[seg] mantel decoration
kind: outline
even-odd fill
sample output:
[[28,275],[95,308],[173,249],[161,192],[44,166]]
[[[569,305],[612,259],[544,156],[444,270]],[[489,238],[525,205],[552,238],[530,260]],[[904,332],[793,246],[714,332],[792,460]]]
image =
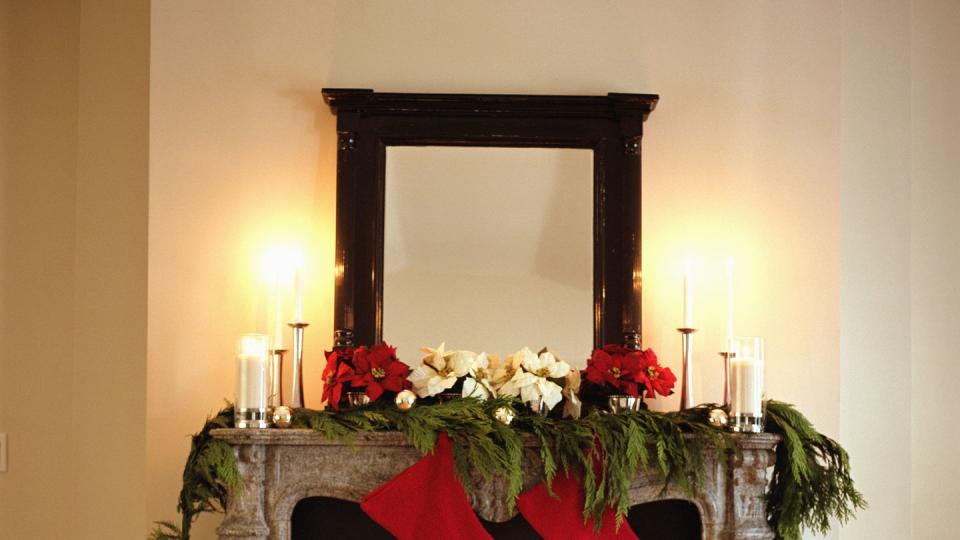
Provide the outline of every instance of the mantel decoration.
[[[312,429],[328,439],[348,440],[363,432],[398,431],[424,456],[433,453],[439,441],[448,438],[458,478],[467,479],[471,469],[488,478],[498,475],[506,479],[510,507],[521,500],[522,436],[533,436],[538,440],[546,488],[550,494],[555,480],[568,483],[574,478],[583,491],[582,518],[585,528],[620,527],[629,508],[628,487],[638,467],[654,466],[665,480],[692,491],[702,480],[704,450],[712,448],[723,464],[737,452],[733,434],[710,419],[717,406],[712,404],[666,413],[637,408],[610,414],[598,406],[580,417],[546,417],[530,403],[559,403],[565,393],[554,380],[570,381],[568,366],[546,350],[538,355],[525,347],[500,363],[488,355],[428,348],[421,366],[411,372],[396,356],[395,349],[386,344],[331,352],[327,373],[329,406],[326,410],[294,409],[290,427]],[[767,430],[782,437],[766,499],[767,519],[779,539],[798,540],[804,529],[820,533],[829,530],[831,517],[844,522],[867,503],[853,485],[847,453],[837,442],[822,434],[792,405],[768,399],[764,404]],[[228,404],[193,437],[177,508],[182,517],[180,523],[159,522],[149,538],[154,540],[187,539],[197,514],[224,511],[228,490],[240,488],[237,458],[231,444],[211,437],[211,429],[234,427],[234,407]],[[600,390],[637,397],[671,394],[675,379],[669,369],[660,367],[653,351],[635,351],[609,345],[592,353],[581,394]],[[462,385],[462,396],[443,401],[396,400],[412,386],[421,398],[430,398],[471,378],[475,382]],[[351,391],[363,391],[371,399],[363,406],[343,407],[343,390],[348,384]]]
[[323,398],[333,410],[339,410],[345,403],[350,404],[346,394],[357,393],[365,394],[367,402],[376,402],[383,397],[391,399],[400,392],[411,387],[411,382],[408,378],[410,368],[396,357],[396,349],[384,343],[368,348],[363,346],[356,348],[336,348],[327,354],[327,362],[323,375],[325,384]]
[[653,349],[635,350],[620,345],[609,345],[594,351],[588,360],[584,374],[586,381],[583,385],[582,393],[584,402],[594,406],[621,409],[639,410],[642,406],[642,397],[653,398],[658,394],[665,396],[671,395],[677,379],[670,369],[661,366]]

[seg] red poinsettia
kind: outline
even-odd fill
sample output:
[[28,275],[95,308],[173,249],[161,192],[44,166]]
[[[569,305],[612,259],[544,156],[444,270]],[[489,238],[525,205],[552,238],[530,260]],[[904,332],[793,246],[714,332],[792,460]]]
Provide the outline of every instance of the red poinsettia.
[[354,388],[365,388],[367,394],[371,401],[375,401],[386,391],[397,392],[411,387],[411,383],[407,379],[411,369],[397,358],[395,348],[383,342],[370,348],[360,347],[354,352],[353,359],[354,372],[350,382]]
[[601,349],[594,352],[588,362],[586,369],[586,377],[589,382],[601,386],[608,386],[632,396],[638,396],[638,385],[643,383],[642,374],[643,366],[641,365],[642,355],[637,352],[625,354],[612,354],[606,350]]
[[670,395],[676,382],[676,377],[669,368],[660,366],[655,353],[652,349],[648,349],[642,353],[644,357],[642,364],[643,368],[643,372],[642,376],[647,398],[654,398],[656,393],[665,396]]
[[338,410],[341,399],[344,389],[344,385],[349,385],[354,375],[354,370],[350,364],[346,359],[351,357],[354,352],[351,348],[344,351],[333,351],[327,353],[327,362],[322,376],[324,381],[323,400],[331,407],[335,410]]
[[641,390],[646,390],[646,397],[651,398],[657,393],[669,396],[675,383],[676,379],[670,370],[659,365],[655,354],[652,350],[636,351],[617,345],[608,345],[594,351],[587,363],[585,373],[586,379],[592,384],[637,397]]

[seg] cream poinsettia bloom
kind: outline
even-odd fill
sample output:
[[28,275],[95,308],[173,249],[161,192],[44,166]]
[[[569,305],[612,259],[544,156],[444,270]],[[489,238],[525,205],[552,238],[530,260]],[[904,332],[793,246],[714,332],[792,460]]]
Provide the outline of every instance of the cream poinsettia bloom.
[[419,397],[427,397],[437,395],[455,385],[457,380],[467,374],[472,366],[476,354],[469,351],[445,351],[443,343],[437,349],[425,348],[420,350],[426,354],[421,360],[420,366],[413,370],[408,378],[411,382],[414,390]]
[[523,358],[522,351],[507,356],[502,362],[497,357],[496,362],[491,361],[490,371],[490,379],[493,387],[499,391],[500,388],[513,378],[516,372],[522,368],[522,362]]
[[466,377],[464,380],[462,394],[463,397],[472,397],[484,400],[496,396],[496,390],[491,380],[493,371],[499,363],[499,358],[496,354],[490,355],[482,352],[475,357]]
[[542,400],[550,410],[562,400],[562,387],[551,380],[566,377],[571,368],[567,363],[557,359],[550,351],[545,351],[537,355],[526,347],[511,356],[519,358],[521,369],[517,369],[512,378],[499,389],[501,394],[519,396],[523,402],[533,404]]

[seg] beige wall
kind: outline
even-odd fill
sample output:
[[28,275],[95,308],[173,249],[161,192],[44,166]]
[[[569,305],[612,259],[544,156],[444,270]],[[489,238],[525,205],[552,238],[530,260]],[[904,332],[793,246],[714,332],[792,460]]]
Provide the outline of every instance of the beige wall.
[[855,478],[871,507],[839,534],[842,539],[889,539],[910,538],[910,515],[904,494],[910,492],[910,406],[910,293],[909,284],[910,206],[910,43],[909,26],[910,4],[907,0],[886,2],[881,10],[874,1],[846,0],[843,5],[842,173],[841,185],[840,302],[841,353],[839,375],[841,380],[840,439],[851,454]]
[[[77,465],[75,496],[82,504],[72,503],[72,538],[102,538],[105,530],[114,538],[140,538],[145,511],[145,471],[146,366],[148,158],[150,8],[148,0],[83,0],[81,14],[78,105],[79,116],[76,193],[75,322],[72,408],[74,412],[72,453]],[[118,490],[122,490],[122,511],[117,512]]]
[[960,505],[960,429],[956,420],[956,384],[960,379],[960,363],[956,360],[960,345],[960,230],[957,213],[960,203],[960,140],[957,136],[957,127],[960,123],[960,35],[957,30],[960,19],[960,4],[949,0],[918,0],[913,2],[912,113],[911,267],[912,405],[912,495],[913,539],[949,540],[956,537],[956,525],[950,518]]
[[9,433],[9,472],[0,474],[0,538],[105,538],[135,538],[143,535],[145,515],[145,427],[147,147],[149,8],[148,2],[12,2],[2,2],[2,89],[0,127],[3,193],[0,227],[2,234],[2,352],[0,358],[0,430]]
[[[41,6],[17,2],[3,3],[6,27],[3,57],[4,89],[2,129],[4,146],[3,179],[3,348],[2,353],[3,377],[0,381],[0,430],[9,433],[8,473],[0,473],[0,537],[11,540],[25,537],[54,538],[68,535],[74,469],[70,449],[72,442],[72,412],[75,314],[75,271],[76,167],[78,123],[77,99],[78,77],[79,5],[67,1]],[[48,516],[59,516],[63,519],[40,519],[35,509],[44,505]]]

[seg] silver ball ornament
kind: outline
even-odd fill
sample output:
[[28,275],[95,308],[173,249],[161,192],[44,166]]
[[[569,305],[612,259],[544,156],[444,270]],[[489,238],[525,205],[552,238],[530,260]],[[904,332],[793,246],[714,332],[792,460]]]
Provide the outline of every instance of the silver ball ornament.
[[272,421],[275,427],[280,428],[286,428],[291,425],[293,413],[289,407],[283,406],[279,406],[274,409],[272,415]]
[[513,410],[508,407],[498,407],[494,412],[494,418],[498,421],[505,425],[510,425],[514,418],[514,414]]
[[397,395],[394,400],[396,407],[402,411],[407,411],[411,409],[417,400],[416,394],[410,390],[402,390]]
[[727,413],[722,409],[718,408],[714,408],[709,411],[708,417],[708,421],[711,426],[718,428],[725,428],[728,424],[729,419]]

